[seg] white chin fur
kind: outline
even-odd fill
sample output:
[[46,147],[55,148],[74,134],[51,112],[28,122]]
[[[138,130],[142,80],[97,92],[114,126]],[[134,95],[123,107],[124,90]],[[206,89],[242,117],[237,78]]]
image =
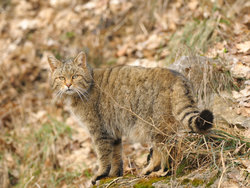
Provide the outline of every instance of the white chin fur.
[[64,93],[68,95],[73,95],[75,92],[76,91],[70,90],[66,90]]

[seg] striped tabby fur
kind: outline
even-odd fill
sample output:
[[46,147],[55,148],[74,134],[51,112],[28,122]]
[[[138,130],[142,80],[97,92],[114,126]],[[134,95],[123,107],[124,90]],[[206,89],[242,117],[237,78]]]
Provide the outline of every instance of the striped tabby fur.
[[109,68],[92,69],[87,65],[85,53],[81,52],[76,58],[64,61],[60,61],[53,57],[47,58],[52,71],[51,79],[52,81],[51,86],[58,97],[63,97],[71,108],[72,112],[82,124],[87,127],[95,146],[99,161],[99,169],[92,181],[93,185],[98,180],[107,176],[122,176],[123,172],[122,153],[122,136],[124,135],[133,140],[138,142],[150,144],[153,148],[151,159],[148,165],[141,173],[148,174],[160,165],[162,169],[166,167],[165,161],[167,154],[162,148],[169,138],[182,130],[187,130],[197,132],[202,132],[207,130],[212,127],[213,117],[212,113],[208,110],[200,111],[197,107],[190,82],[183,76],[175,71],[163,68],[148,68],[125,66],[120,66]]

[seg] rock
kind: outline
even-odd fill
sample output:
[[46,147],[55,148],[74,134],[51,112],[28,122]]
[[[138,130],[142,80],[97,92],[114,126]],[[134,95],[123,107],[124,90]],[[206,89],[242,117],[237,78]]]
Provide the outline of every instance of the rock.
[[236,47],[239,51],[238,52],[246,54],[249,54],[250,52],[250,41],[244,41],[246,42],[236,44]]
[[224,119],[227,123],[228,124],[239,125],[246,128],[250,128],[250,116],[244,116],[240,115],[237,113],[238,105],[237,103],[232,101],[233,96],[225,92],[223,92],[219,95],[221,96],[216,95],[213,97],[212,110],[215,115],[216,119],[220,119],[220,118]]

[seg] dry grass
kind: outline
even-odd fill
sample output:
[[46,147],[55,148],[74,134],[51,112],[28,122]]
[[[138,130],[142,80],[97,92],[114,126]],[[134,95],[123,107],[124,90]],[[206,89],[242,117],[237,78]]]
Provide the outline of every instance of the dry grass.
[[[249,156],[250,152],[249,146],[250,142],[244,138],[241,138],[235,135],[226,132],[222,130],[214,129],[209,134],[203,135],[184,135],[180,137],[180,141],[178,149],[178,157],[180,157],[179,164],[185,157],[188,165],[185,168],[189,169],[193,167],[197,168],[201,168],[203,166],[213,166],[222,171],[224,163],[232,163],[239,158]],[[176,169],[179,167],[177,165]]]
[[177,55],[176,60],[170,67],[178,71],[187,77],[191,81],[194,88],[195,94],[197,97],[200,108],[211,108],[211,103],[215,94],[220,95],[221,92],[224,91],[231,93],[232,90],[239,90],[237,83],[233,77],[231,76],[227,61],[225,59],[219,58],[213,59],[202,56],[196,55],[198,53],[193,51],[195,50],[191,50],[186,47],[182,47],[183,51],[188,55],[185,56]]
[[249,159],[250,155],[250,141],[236,133],[227,133],[234,130],[232,129],[229,131],[214,129],[207,134],[203,135],[192,133],[186,133],[180,134],[170,141],[163,144],[169,149],[169,153],[171,153],[170,165],[171,167],[167,176],[163,178],[156,178],[153,176],[150,178],[142,178],[126,176],[122,178],[107,179],[101,182],[100,187],[120,187],[118,186],[127,187],[145,187],[158,184],[158,186],[175,186],[173,187],[184,185],[209,187],[216,182],[217,186],[220,187],[222,182],[227,178],[227,174],[235,171],[240,174],[242,181],[240,182],[241,186],[246,187],[250,186],[248,168],[244,160]]

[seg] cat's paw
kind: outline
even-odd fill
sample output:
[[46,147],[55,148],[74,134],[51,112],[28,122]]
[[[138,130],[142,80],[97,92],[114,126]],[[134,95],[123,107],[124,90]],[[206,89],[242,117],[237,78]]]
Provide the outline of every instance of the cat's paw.
[[143,168],[141,172],[141,176],[149,175],[150,174],[155,171],[159,171],[160,169],[160,165],[158,164],[154,164],[152,161],[151,163],[144,168]]
[[110,177],[118,177],[123,176],[123,169],[118,169],[116,170],[111,170],[109,174]]
[[112,177],[118,177],[123,176],[123,161],[120,161],[120,163],[117,163],[120,165],[116,165],[112,164],[111,171],[110,169],[109,176]]
[[104,173],[99,173],[93,177],[91,181],[92,185],[95,185],[96,184],[96,180],[97,181],[108,176],[108,173],[106,172]]
[[153,170],[154,169],[150,169],[148,165],[147,167],[143,168],[140,174],[140,176],[142,176],[149,175]]
[[153,172],[149,174],[149,177],[164,177],[170,172],[168,170],[166,171],[162,169],[159,170],[154,172]]

